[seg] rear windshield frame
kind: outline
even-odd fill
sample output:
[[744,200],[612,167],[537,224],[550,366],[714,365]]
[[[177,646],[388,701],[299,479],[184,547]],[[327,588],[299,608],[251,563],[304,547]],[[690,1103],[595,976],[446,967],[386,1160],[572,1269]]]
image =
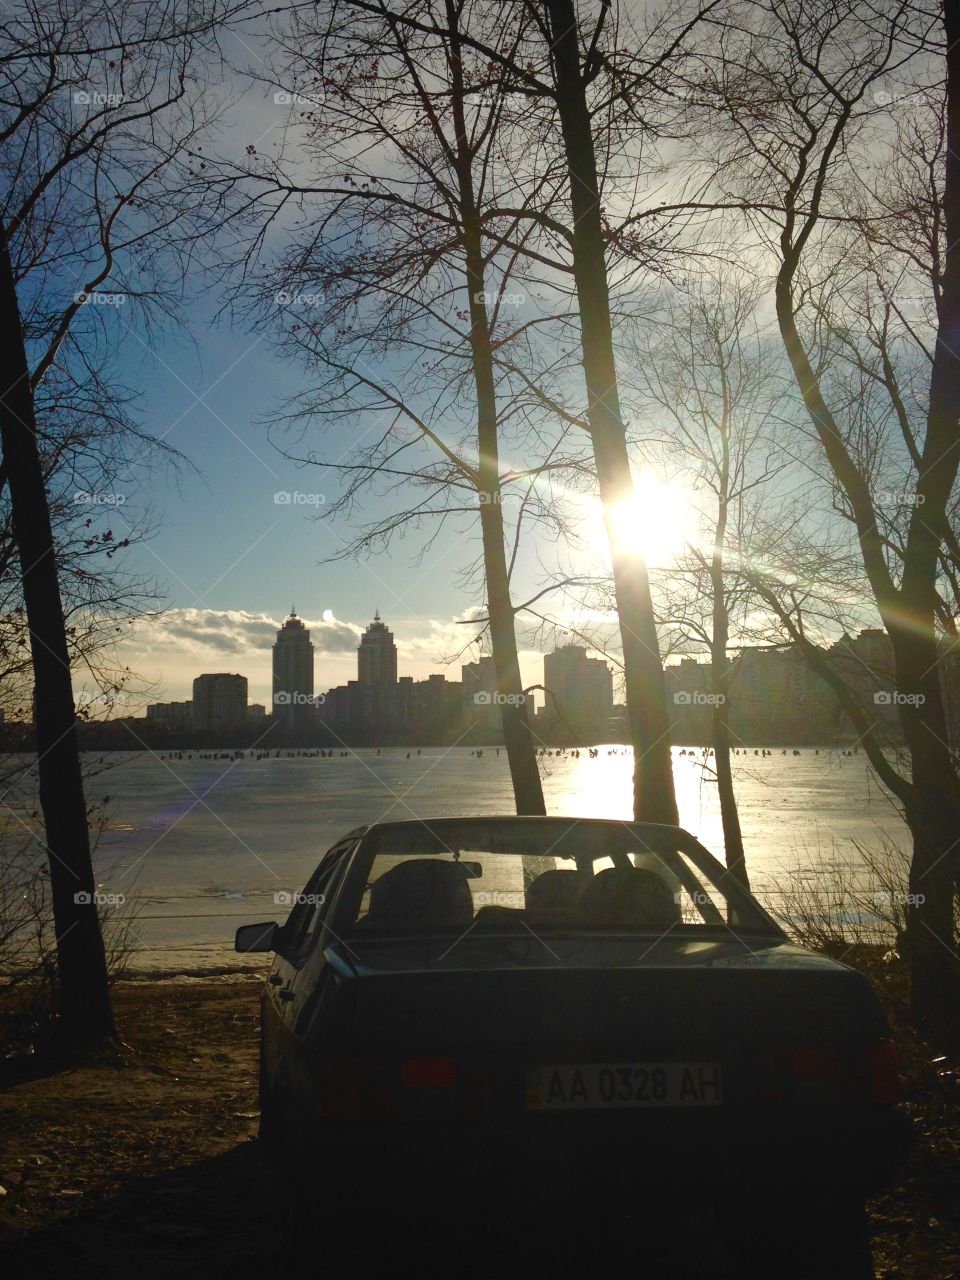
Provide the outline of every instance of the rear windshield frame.
[[[654,854],[689,894],[704,887],[690,868],[694,868],[727,908],[727,917],[677,925],[676,929],[703,931],[727,930],[739,935],[754,934],[786,940],[784,930],[703,845],[687,832],[666,826],[598,819],[569,820],[554,818],[477,818],[384,824],[368,828],[354,852],[332,907],[331,931],[342,936],[355,933],[357,917],[377,855],[422,857],[461,853],[468,862],[470,852],[501,853],[517,857],[546,856],[579,866],[585,864],[589,850],[582,849],[588,835],[602,846],[590,860],[640,851]],[[608,933],[625,931],[557,925],[550,925],[545,931]],[[463,931],[458,925],[440,929],[423,929],[402,936],[422,937]],[[579,847],[579,859],[563,852],[564,846]],[[367,935],[371,937],[401,936],[392,931]],[[530,841],[529,853],[512,846]],[[729,923],[730,908],[736,913],[737,923]],[[462,837],[470,830],[477,834],[468,840]]]

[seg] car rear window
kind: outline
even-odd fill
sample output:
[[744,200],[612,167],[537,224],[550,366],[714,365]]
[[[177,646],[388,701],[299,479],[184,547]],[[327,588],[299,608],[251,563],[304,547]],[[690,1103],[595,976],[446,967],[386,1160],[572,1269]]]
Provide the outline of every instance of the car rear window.
[[426,827],[418,839],[416,828],[384,828],[357,857],[352,888],[347,890],[342,925],[358,934],[391,935],[436,932],[548,930],[663,933],[672,930],[764,926],[763,915],[748,896],[725,883],[727,874],[705,875],[684,852],[637,839],[626,825],[580,823],[561,830],[548,823],[541,830],[529,819],[511,840],[509,828],[471,831],[469,825],[439,833]]

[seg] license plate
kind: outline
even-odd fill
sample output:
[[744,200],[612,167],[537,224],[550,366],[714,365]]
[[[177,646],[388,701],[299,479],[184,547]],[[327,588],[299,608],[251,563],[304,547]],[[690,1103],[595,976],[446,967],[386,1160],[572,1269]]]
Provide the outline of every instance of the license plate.
[[721,1072],[719,1063],[689,1062],[648,1062],[644,1063],[559,1065],[532,1068],[528,1074],[527,1107],[532,1110],[557,1110],[648,1107],[715,1106],[722,1102]]

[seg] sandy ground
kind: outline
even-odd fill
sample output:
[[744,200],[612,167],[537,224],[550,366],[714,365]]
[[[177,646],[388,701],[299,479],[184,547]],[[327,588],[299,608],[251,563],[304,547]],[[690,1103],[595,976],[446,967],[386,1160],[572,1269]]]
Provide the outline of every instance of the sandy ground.
[[[488,1273],[498,1257],[515,1274],[517,1229],[527,1230],[525,1274],[545,1274],[558,1223],[525,1223],[517,1206],[463,1205],[463,1213],[438,1220],[426,1186],[422,1222],[408,1222],[405,1237],[383,1237],[375,1204],[359,1205],[353,1221],[332,1221],[322,1188],[305,1202],[287,1168],[264,1155],[257,1140],[258,981],[226,976],[216,979],[121,983],[114,989],[117,1018],[124,1046],[123,1063],[39,1076],[19,1067],[0,1090],[0,1273],[12,1280],[64,1275],[112,1280],[207,1280],[268,1274],[292,1260],[291,1242],[316,1241],[317,1261],[348,1275],[381,1275],[400,1266],[400,1255],[414,1250],[421,1275]],[[919,1130],[915,1150],[898,1186],[871,1205],[878,1276],[908,1280],[949,1280],[960,1275],[960,1174],[957,1081],[940,1070],[930,1072],[910,1104]],[[654,1275],[636,1267],[644,1226],[604,1222],[583,1237],[585,1274],[632,1263],[629,1274]],[[560,1233],[559,1275],[573,1263],[569,1233]],[[679,1253],[666,1275],[706,1277],[703,1271],[687,1270]]]

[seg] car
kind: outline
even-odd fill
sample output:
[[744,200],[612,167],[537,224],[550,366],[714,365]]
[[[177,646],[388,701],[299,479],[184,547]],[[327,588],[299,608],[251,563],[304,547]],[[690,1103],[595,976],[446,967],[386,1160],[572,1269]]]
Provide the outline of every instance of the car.
[[374,823],[351,831],[328,850],[301,893],[291,894],[288,920],[245,925],[236,934],[238,952],[275,952],[263,993],[260,1073],[261,1139],[312,1166],[392,1179],[393,1186],[436,1185],[438,1168],[567,1194],[601,1185],[609,1199],[679,1194],[715,1212],[745,1275],[871,1276],[863,1198],[892,1180],[907,1150],[910,1126],[900,1109],[894,1045],[868,978],[845,964],[795,945],[766,910],[694,836],[678,827],[603,819],[491,816]]

